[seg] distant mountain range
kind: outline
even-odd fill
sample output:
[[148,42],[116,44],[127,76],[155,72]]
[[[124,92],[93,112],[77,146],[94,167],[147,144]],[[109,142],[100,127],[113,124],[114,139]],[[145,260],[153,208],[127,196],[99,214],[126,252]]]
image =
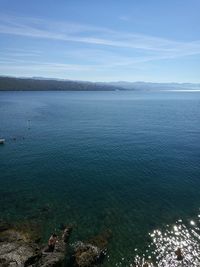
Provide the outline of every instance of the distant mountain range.
[[79,81],[63,80],[54,79],[38,78],[22,78],[4,77],[0,77],[0,91],[106,91],[125,90],[124,88],[117,86],[112,85],[110,84],[96,83]]
[[76,81],[60,79],[54,79],[39,77],[27,78],[21,77],[23,78],[10,77],[0,76],[0,91],[105,91],[128,90],[152,90],[150,91],[157,90],[200,90],[200,84],[190,83],[160,83],[138,82],[127,82],[123,81],[115,82],[99,82],[93,83],[95,82]]
[[196,83],[160,83],[142,82],[130,82],[120,81],[118,82],[111,82],[106,84],[108,84],[119,87],[129,90],[170,90],[200,90],[200,84]]

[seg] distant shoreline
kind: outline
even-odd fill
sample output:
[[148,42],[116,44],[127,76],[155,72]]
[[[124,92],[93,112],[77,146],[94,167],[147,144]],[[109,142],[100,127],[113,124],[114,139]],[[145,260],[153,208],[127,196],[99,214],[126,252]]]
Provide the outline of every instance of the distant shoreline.
[[103,84],[88,82],[75,81],[71,81],[65,80],[67,81],[46,79],[22,78],[2,77],[1,77],[0,78],[0,91],[110,91],[125,90],[125,89],[120,87],[111,85]]
[[93,82],[66,80],[37,77],[38,78],[25,78],[5,76],[0,76],[0,91],[84,91],[130,91],[147,91],[151,92],[156,91],[169,91],[192,92],[196,92],[200,91],[200,84],[196,83],[163,83],[141,82],[124,82],[126,81],[118,82]]

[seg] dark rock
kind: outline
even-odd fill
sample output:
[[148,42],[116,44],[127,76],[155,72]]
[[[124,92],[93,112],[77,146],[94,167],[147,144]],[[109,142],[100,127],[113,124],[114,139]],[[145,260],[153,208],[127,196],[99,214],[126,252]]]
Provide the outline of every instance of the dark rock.
[[101,249],[106,249],[109,241],[111,239],[112,235],[112,234],[111,230],[108,229],[104,231],[98,235],[90,239],[88,242],[89,243],[100,248]]
[[77,242],[74,247],[73,263],[73,266],[80,267],[92,267],[99,264],[101,262],[103,255],[102,250],[94,245],[81,242]]
[[11,226],[10,224],[2,221],[0,221],[0,232],[2,232],[9,229]]
[[100,234],[90,239],[89,241],[85,242],[79,242],[75,243],[73,255],[71,261],[72,266],[77,267],[93,267],[98,265],[102,263],[105,257],[108,243],[112,235],[111,231],[110,230],[106,230]]
[[42,253],[37,253],[39,254],[36,254],[30,257],[25,261],[24,266],[24,267],[33,266],[35,265],[35,267],[41,258],[42,257]]
[[0,266],[3,267],[9,267],[9,265],[6,259],[0,259]]

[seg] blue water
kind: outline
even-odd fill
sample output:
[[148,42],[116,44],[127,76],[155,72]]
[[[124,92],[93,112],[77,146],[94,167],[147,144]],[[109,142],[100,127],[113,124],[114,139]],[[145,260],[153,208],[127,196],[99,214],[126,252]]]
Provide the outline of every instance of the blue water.
[[112,229],[112,239],[109,245],[109,253],[113,264],[123,257],[131,257],[136,246],[142,252],[148,244],[148,233],[154,229],[173,222],[179,218],[191,218],[199,211],[200,203],[200,92],[72,92],[0,92],[0,137],[6,137],[6,144],[0,147],[0,217],[9,221],[34,221],[43,226],[44,239],[46,239],[51,231],[58,228],[60,223],[70,223],[74,225],[72,240],[85,240],[108,229]]

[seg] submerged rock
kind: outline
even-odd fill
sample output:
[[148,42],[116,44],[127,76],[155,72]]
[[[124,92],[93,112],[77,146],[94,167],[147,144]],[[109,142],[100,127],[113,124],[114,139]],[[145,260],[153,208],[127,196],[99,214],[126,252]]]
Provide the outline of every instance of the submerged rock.
[[88,243],[92,243],[91,244],[96,246],[103,250],[106,250],[108,245],[108,243],[112,236],[112,234],[111,230],[108,229],[93,237],[94,238],[89,239]]
[[74,254],[73,256],[74,260],[73,265],[77,267],[90,267],[94,266],[99,263],[102,258],[103,254],[101,249],[91,244],[84,243],[79,241],[74,246]]
[[102,263],[106,253],[108,242],[111,237],[111,231],[108,230],[94,237],[87,242],[80,242],[75,243],[74,248],[74,252],[72,258],[72,265],[75,267],[93,267],[98,265]]

